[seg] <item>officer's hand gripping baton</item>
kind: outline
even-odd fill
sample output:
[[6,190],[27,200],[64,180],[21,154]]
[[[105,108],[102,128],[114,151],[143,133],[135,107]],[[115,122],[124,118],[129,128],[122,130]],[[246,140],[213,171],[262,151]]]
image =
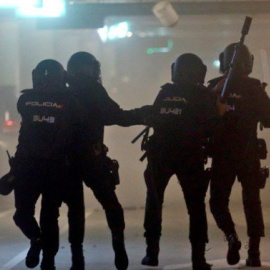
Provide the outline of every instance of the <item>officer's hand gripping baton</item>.
[[231,62],[229,66],[229,70],[226,77],[221,93],[221,100],[224,100],[225,98],[225,93],[232,76],[234,69],[235,64],[237,60],[239,50],[244,43],[245,37],[248,34],[252,19],[251,17],[246,16],[242,29],[241,33],[242,35],[239,42],[235,45],[234,52],[233,56],[232,57]]

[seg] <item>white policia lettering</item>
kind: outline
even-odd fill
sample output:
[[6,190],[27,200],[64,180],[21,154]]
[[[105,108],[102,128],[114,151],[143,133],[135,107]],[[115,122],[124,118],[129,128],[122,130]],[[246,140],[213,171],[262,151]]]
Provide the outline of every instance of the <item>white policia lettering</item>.
[[54,123],[55,121],[55,117],[49,116],[33,115],[33,122],[41,122]]
[[177,97],[167,97],[163,100],[166,101],[177,101],[185,103],[187,103],[187,100],[185,98],[176,96]]
[[182,110],[178,108],[161,108],[160,110],[160,114],[169,114],[180,115],[182,114]]
[[45,107],[53,107],[58,109],[62,109],[63,107],[63,105],[59,104],[58,104],[55,102],[45,102],[31,101],[27,101],[25,104],[25,106],[42,107],[40,106]]
[[234,93],[230,93],[229,98],[240,99],[242,99],[242,95]]
[[228,105],[227,107],[227,111],[235,111],[235,105]]

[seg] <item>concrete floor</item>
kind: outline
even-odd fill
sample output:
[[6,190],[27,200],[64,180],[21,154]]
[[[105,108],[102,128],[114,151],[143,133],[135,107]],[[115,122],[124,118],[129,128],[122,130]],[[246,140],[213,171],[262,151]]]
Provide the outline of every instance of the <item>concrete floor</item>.
[[[125,208],[126,228],[126,245],[130,261],[129,268],[131,270],[161,269],[168,270],[191,269],[190,256],[190,245],[188,239],[188,218],[185,206],[181,200],[177,203],[168,205],[164,204],[164,211],[163,234],[161,242],[161,248],[158,267],[146,267],[139,264],[145,253],[145,244],[143,236],[143,225],[144,208]],[[14,224],[12,218],[14,212],[13,203],[13,194],[8,197],[0,196],[0,270],[18,269],[17,270],[27,269],[24,262],[25,256],[29,246],[29,242]],[[115,269],[113,262],[114,258],[111,246],[111,242],[110,233],[106,223],[104,213],[101,209],[91,210],[86,202],[86,234],[84,247],[86,263],[86,269],[101,270],[110,270]],[[245,247],[247,240],[245,222],[241,204],[233,200],[232,204],[234,207],[232,212],[242,244],[240,263],[234,267],[228,266],[225,259],[227,250],[227,245],[221,232],[216,226],[207,206],[209,226],[209,242],[206,253],[207,261],[213,265],[213,269],[249,269],[244,265],[247,251]],[[61,231],[61,243],[59,252],[56,259],[56,269],[60,270],[68,270],[70,266],[70,254],[69,245],[67,239],[67,229],[66,206],[64,205],[61,210],[61,215],[59,220]],[[270,205],[266,204],[264,207],[266,234],[267,236],[262,240],[261,249],[261,255],[263,267],[257,269],[270,269],[270,217],[269,213]]]

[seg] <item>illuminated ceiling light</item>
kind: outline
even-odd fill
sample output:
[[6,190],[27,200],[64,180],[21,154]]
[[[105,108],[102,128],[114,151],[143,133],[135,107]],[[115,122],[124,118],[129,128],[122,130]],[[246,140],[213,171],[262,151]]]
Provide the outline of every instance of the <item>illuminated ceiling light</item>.
[[220,61],[218,60],[214,60],[216,61],[212,61],[214,62],[212,63],[215,68],[219,68],[220,66]]
[[133,33],[129,31],[127,34],[128,39],[130,37],[132,37]]
[[100,37],[103,42],[110,41],[111,41],[128,37],[131,37],[132,35],[132,34],[129,30],[129,24],[126,22],[120,22],[120,23],[109,26],[106,26],[97,30]]
[[126,22],[122,22],[118,24],[117,31],[117,37],[119,38],[123,38],[127,36],[128,32],[128,24]]
[[20,1],[21,0],[0,0],[0,8],[14,8],[18,6]]
[[161,1],[154,5],[152,11],[156,17],[157,17],[160,22],[162,26],[169,27],[171,27],[176,26],[179,20],[179,16],[176,11],[172,6],[169,1]]
[[107,37],[108,27],[106,26],[102,27],[104,28],[99,28],[97,31],[99,35],[102,42],[106,42],[107,41]]
[[16,11],[16,15],[20,17],[60,17],[64,15],[65,13],[65,0],[22,0],[18,6],[18,7]]
[[108,39],[112,40],[116,38],[117,36],[117,32],[118,34],[117,30],[118,31],[116,26],[111,26],[109,29],[108,33],[107,34]]

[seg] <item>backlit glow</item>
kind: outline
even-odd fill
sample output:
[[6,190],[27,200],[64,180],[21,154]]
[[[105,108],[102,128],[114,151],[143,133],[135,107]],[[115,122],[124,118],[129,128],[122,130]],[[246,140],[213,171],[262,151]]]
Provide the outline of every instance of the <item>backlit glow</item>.
[[20,1],[18,0],[0,0],[0,8],[16,8],[19,4]]
[[213,65],[215,68],[219,68],[220,66],[220,61],[219,60],[215,60],[214,62],[213,60]]
[[16,15],[22,17],[60,17],[64,15],[65,13],[65,1],[63,0],[23,0],[18,4],[16,12]]
[[98,33],[100,37],[103,42],[115,40],[133,36],[132,35],[132,34],[129,30],[129,24],[126,22],[120,22],[120,23],[109,26],[106,26],[102,28],[98,29]]
[[6,126],[11,126],[15,123],[11,120],[7,120],[9,121],[6,121]]

